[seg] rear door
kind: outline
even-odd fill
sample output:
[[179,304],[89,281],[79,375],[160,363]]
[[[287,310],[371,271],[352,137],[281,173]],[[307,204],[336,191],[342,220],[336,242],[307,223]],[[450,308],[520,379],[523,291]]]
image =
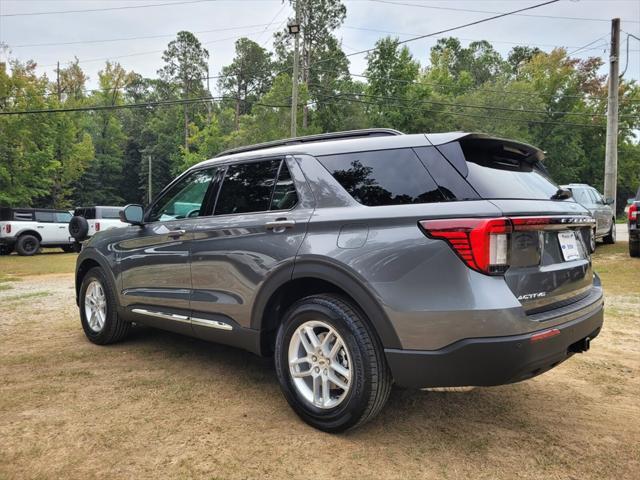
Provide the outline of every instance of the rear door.
[[251,324],[251,312],[257,293],[268,278],[277,272],[291,275],[296,254],[305,234],[308,220],[313,210],[313,199],[300,168],[293,158],[274,157],[258,159],[229,165],[220,179],[221,184],[213,214],[200,219],[194,233],[192,248],[192,274],[193,290],[191,301],[193,330],[199,337],[218,341],[224,335],[224,341],[229,342],[228,330],[232,329],[249,328]]
[[550,199],[559,188],[548,176],[539,160],[543,153],[530,147],[496,139],[471,137],[438,147],[460,172],[481,198],[489,200],[499,208],[504,216],[510,218],[513,225],[513,231],[509,236],[509,266],[504,275],[507,284],[528,312],[542,311],[559,305],[563,302],[575,301],[588,293],[592,284],[593,273],[586,240],[593,222],[586,209],[572,199],[560,200]]
[[[147,324],[151,321],[161,327],[176,331],[192,332],[188,318],[191,289],[190,248],[194,229],[199,219],[200,211],[211,192],[217,167],[210,167],[188,172],[169,185],[145,214],[145,224],[141,226],[129,226],[130,234],[116,245],[122,280],[122,304],[137,314],[147,317]],[[188,210],[182,207],[187,203],[191,206]]]
[[44,245],[59,243],[62,236],[58,231],[58,226],[54,220],[54,212],[43,210],[35,210],[36,230],[40,235],[42,239],[41,244]]
[[69,223],[72,217],[71,213],[67,212],[54,212],[55,238],[57,243],[63,244],[67,244],[72,242],[72,237],[70,237],[68,229]]

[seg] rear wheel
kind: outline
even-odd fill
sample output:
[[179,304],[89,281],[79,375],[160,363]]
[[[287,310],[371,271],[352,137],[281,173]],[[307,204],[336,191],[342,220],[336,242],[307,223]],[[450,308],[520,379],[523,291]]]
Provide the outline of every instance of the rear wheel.
[[39,251],[40,247],[40,242],[38,238],[33,235],[26,234],[19,237],[16,243],[16,250],[19,255],[24,256],[31,256],[35,254]]
[[629,253],[631,257],[640,257],[640,240],[635,240],[637,241],[630,240],[629,243]]
[[616,240],[616,227],[615,220],[616,219],[612,220],[612,224],[610,229],[608,233],[604,238],[603,240],[605,244],[615,244]]
[[314,295],[303,299],[294,304],[285,315],[277,336],[275,354],[276,371],[285,397],[293,409],[304,421],[318,429],[330,432],[340,432],[360,425],[377,415],[386,402],[391,389],[392,379],[381,347],[359,310],[347,300],[334,295]]
[[91,342],[101,345],[111,344],[122,340],[128,332],[131,324],[123,320],[118,314],[115,293],[103,271],[98,267],[94,267],[87,273],[83,279],[80,291],[80,313],[82,326],[86,336]]

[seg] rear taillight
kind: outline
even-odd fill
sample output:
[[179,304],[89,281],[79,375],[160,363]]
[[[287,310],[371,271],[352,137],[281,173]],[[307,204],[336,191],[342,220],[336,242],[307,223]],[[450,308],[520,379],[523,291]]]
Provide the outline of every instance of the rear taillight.
[[630,207],[628,211],[628,217],[629,221],[633,222],[637,221],[638,215],[638,205],[634,203]]
[[96,221],[94,225],[95,230],[96,232],[100,231],[100,222],[98,222]]
[[11,224],[8,223],[5,227],[5,231],[7,234],[11,233],[12,227],[11,228]]
[[503,274],[508,267],[508,260],[509,248],[508,235],[512,230],[511,220],[507,218],[493,218],[491,219],[462,219],[428,220],[420,221],[419,224],[427,235],[432,238],[442,239],[448,242],[461,259],[471,268],[485,274]]

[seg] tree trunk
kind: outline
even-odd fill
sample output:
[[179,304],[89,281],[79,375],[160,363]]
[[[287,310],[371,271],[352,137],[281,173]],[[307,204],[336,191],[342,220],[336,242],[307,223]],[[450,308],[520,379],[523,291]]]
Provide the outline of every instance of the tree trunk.
[[[303,67],[302,71],[303,81],[306,87],[307,93],[309,92],[309,81],[310,49],[305,45],[303,49]],[[306,101],[303,106],[302,128],[307,130],[308,124],[308,106]]]
[[240,78],[238,78],[237,81],[238,84],[236,101],[235,116],[235,131],[239,130],[240,105],[240,99],[241,89]]

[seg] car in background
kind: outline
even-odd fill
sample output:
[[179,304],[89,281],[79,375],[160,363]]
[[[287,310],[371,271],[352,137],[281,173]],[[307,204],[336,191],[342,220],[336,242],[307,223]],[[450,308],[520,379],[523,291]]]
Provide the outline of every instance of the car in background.
[[596,221],[596,225],[591,238],[591,250],[595,252],[596,240],[602,239],[605,244],[614,244],[616,240],[615,219],[615,213],[612,208],[613,200],[604,198],[595,188],[589,185],[585,184],[572,183],[572,184],[561,186],[572,192],[574,200],[586,208]]
[[74,238],[76,242],[81,242],[91,237],[97,232],[121,227],[128,225],[120,220],[120,212],[123,207],[115,206],[92,206],[88,207],[79,207],[74,210],[73,217],[69,223],[68,228],[69,234]]
[[629,206],[628,213],[629,248],[629,253],[631,257],[640,257],[640,224],[639,220],[640,216],[639,212],[640,210],[640,187],[639,187],[634,200]]
[[68,225],[72,217],[70,211],[48,209],[0,207],[0,255],[9,255],[15,250],[19,255],[28,256],[36,254],[42,247],[61,248],[66,252],[75,252],[74,239],[68,234]]

